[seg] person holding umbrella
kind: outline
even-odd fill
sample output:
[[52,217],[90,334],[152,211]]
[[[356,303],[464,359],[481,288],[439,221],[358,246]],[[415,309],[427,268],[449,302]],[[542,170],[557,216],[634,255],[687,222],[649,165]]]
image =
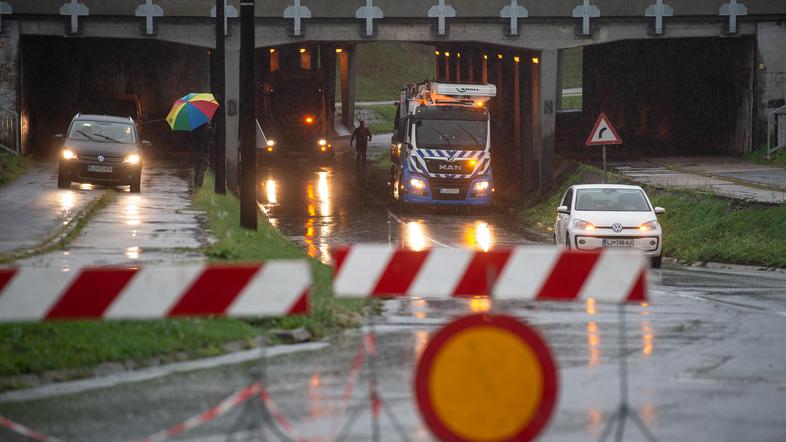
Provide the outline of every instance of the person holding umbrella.
[[208,122],[197,129],[193,132],[192,151],[192,160],[194,172],[194,183],[195,191],[202,187],[205,173],[208,167],[214,145],[215,132],[210,122]]
[[194,186],[196,191],[202,187],[205,172],[208,166],[214,143],[215,132],[210,122],[219,105],[214,96],[208,93],[191,93],[177,100],[174,104],[166,120],[172,129],[176,131],[189,131],[193,133],[192,140],[192,163],[194,171]]

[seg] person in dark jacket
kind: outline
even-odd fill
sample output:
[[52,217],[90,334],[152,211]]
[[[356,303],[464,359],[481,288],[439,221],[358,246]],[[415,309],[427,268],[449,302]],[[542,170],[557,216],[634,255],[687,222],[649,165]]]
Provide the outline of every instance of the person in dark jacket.
[[356,167],[365,169],[366,163],[366,155],[368,143],[372,138],[372,135],[370,131],[366,126],[365,121],[361,120],[358,128],[355,129],[351,137],[350,146],[355,142],[356,154]]
[[192,159],[194,171],[194,186],[196,191],[202,187],[205,173],[209,163],[214,144],[214,138],[215,132],[209,121],[208,123],[200,127],[194,132],[193,143]]

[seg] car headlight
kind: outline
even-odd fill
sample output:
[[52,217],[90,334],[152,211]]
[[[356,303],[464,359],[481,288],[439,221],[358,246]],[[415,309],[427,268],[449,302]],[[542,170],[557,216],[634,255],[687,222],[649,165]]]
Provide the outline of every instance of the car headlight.
[[266,143],[268,147],[272,147],[276,144],[274,140],[270,139],[266,141]]
[[651,221],[647,222],[639,226],[639,230],[644,231],[652,231],[657,229],[658,227],[658,223],[655,219]]
[[488,190],[490,186],[489,182],[487,181],[479,181],[474,184],[474,190],[479,192],[483,192]]
[[592,223],[578,219],[576,219],[573,224],[575,229],[584,230],[593,230],[596,228],[595,227]]
[[69,160],[73,159],[77,159],[77,155],[72,150],[68,149],[65,149],[62,151],[62,155],[64,159]]
[[414,189],[421,190],[425,189],[426,185],[425,181],[421,179],[416,178],[412,178],[410,181],[410,186]]
[[319,145],[321,146],[325,146],[327,145],[327,141],[324,139],[320,139],[318,142]]
[[139,155],[137,154],[131,154],[125,158],[124,162],[128,164],[135,165],[140,163],[141,159]]

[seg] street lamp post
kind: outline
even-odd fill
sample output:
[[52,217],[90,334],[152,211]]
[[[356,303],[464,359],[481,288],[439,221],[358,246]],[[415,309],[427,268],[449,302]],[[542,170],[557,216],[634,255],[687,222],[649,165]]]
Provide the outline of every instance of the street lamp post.
[[214,54],[215,59],[213,65],[215,69],[215,86],[214,94],[220,104],[220,108],[216,115],[215,120],[216,129],[215,134],[216,138],[215,143],[215,162],[214,166],[215,176],[215,193],[220,194],[226,194],[226,143],[225,111],[226,107],[225,98],[226,83],[225,62],[225,0],[216,0],[216,48]]
[[255,116],[255,55],[254,0],[241,0],[241,30],[240,67],[239,126],[241,159],[240,168],[240,221],[241,227],[252,230],[257,230],[256,177],[256,139]]

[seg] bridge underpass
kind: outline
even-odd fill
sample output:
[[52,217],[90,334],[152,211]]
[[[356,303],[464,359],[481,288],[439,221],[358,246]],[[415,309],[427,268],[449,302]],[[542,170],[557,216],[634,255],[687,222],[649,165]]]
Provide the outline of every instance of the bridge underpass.
[[754,105],[755,40],[751,38],[735,38],[707,38],[622,41],[585,47],[583,57],[583,107],[580,120],[573,127],[581,129],[573,135],[571,145],[561,146],[564,153],[583,149],[583,143],[600,112],[606,112],[624,141],[623,150],[630,155],[744,154],[755,145],[753,137]]
[[72,38],[41,36],[23,36],[21,43],[21,87],[22,143],[28,153],[41,158],[52,158],[58,146],[52,141],[52,135],[65,132],[75,113],[99,113],[131,116],[140,122],[141,137],[153,143],[152,152],[145,155],[166,156],[180,153],[187,155],[190,145],[188,135],[171,131],[164,120],[174,100],[189,92],[210,90],[209,53],[203,48],[155,40],[127,40],[104,38]]

